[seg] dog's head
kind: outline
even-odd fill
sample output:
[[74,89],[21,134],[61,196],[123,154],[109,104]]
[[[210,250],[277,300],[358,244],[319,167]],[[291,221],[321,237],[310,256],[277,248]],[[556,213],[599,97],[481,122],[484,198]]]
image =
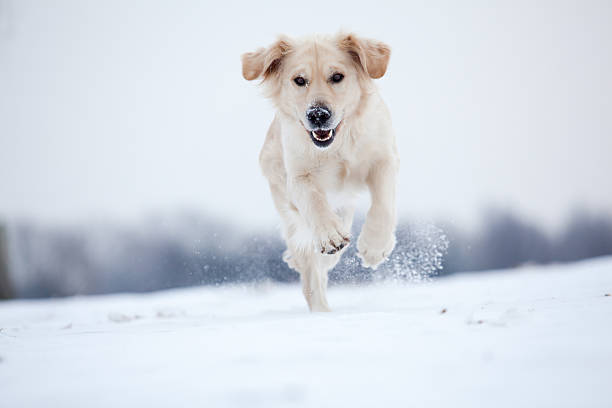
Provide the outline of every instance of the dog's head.
[[250,80],[262,78],[268,95],[283,113],[293,118],[303,126],[305,135],[309,135],[312,141],[317,147],[326,148],[333,142],[337,132],[345,119],[349,118],[358,111],[360,104],[370,88],[371,78],[381,78],[386,71],[390,55],[390,49],[386,44],[372,40],[360,38],[352,34],[339,34],[332,37],[321,37],[297,40],[282,37],[270,47],[242,55],[242,72],[245,79]]

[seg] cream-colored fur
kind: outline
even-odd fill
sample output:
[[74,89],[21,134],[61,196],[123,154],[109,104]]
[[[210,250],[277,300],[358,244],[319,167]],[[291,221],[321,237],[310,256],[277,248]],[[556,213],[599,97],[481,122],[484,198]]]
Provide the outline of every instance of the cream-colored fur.
[[[328,273],[336,264],[349,240],[354,209],[350,197],[368,188],[371,198],[371,205],[357,243],[363,266],[375,268],[388,257],[394,247],[396,219],[395,188],[399,160],[389,113],[372,79],[383,77],[391,54],[389,47],[378,41],[360,38],[350,33],[332,36],[295,39],[282,37],[273,45],[242,56],[243,77],[248,80],[262,78],[266,93],[278,110],[268,132],[260,156],[261,168],[269,183],[274,202],[282,221],[283,235],[287,245],[283,258],[289,266],[300,273],[304,295],[311,311],[330,311],[326,296]],[[330,126],[335,128],[333,142],[324,149],[317,146],[311,136],[306,112],[314,104],[325,104],[331,113]],[[331,195],[349,197],[336,206],[329,203]],[[336,72],[345,76],[340,82],[333,82],[331,78]],[[305,79],[306,85],[300,86],[294,81],[297,76]]]

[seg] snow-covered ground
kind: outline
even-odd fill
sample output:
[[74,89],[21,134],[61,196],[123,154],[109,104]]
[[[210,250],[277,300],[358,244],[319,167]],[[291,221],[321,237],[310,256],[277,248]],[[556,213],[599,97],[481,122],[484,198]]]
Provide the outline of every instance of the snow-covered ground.
[[385,284],[360,287],[331,287],[329,297],[334,314],[308,314],[298,286],[261,285],[249,288],[196,288],[141,295],[120,295],[36,301],[15,301],[0,303],[0,406],[5,407],[105,407],[140,406],[211,407],[356,407],[477,407],[612,407],[612,295],[612,257],[564,266],[530,267],[501,272],[465,274],[420,285]]

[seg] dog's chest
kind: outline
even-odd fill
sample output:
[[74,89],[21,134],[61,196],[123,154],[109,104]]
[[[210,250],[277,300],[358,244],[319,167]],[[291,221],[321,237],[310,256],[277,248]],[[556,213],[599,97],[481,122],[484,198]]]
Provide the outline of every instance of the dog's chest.
[[332,207],[337,208],[343,207],[351,204],[365,187],[365,169],[361,169],[356,166],[352,166],[351,163],[345,160],[340,160],[329,163],[323,167],[319,173],[319,185],[323,187],[327,196],[329,202]]

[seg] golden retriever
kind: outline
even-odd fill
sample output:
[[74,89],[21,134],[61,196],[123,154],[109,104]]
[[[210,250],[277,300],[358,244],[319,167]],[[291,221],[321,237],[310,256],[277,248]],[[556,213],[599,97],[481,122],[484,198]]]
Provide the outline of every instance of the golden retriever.
[[[389,112],[372,80],[385,75],[390,56],[390,48],[384,43],[350,34],[339,34],[332,36],[319,36],[297,39],[282,36],[272,46],[242,55],[242,74],[246,80],[262,79],[266,96],[271,99],[277,110],[260,154],[260,165],[268,181],[276,208],[282,220],[282,231],[287,247],[282,259],[300,274],[303,293],[311,311],[330,311],[326,296],[328,273],[337,263],[350,240],[355,195],[367,187],[371,197],[371,205],[357,243],[358,254],[364,266],[375,268],[389,256],[395,245],[396,209],[395,189],[399,160]],[[339,202],[333,203],[333,198],[340,198]]]

